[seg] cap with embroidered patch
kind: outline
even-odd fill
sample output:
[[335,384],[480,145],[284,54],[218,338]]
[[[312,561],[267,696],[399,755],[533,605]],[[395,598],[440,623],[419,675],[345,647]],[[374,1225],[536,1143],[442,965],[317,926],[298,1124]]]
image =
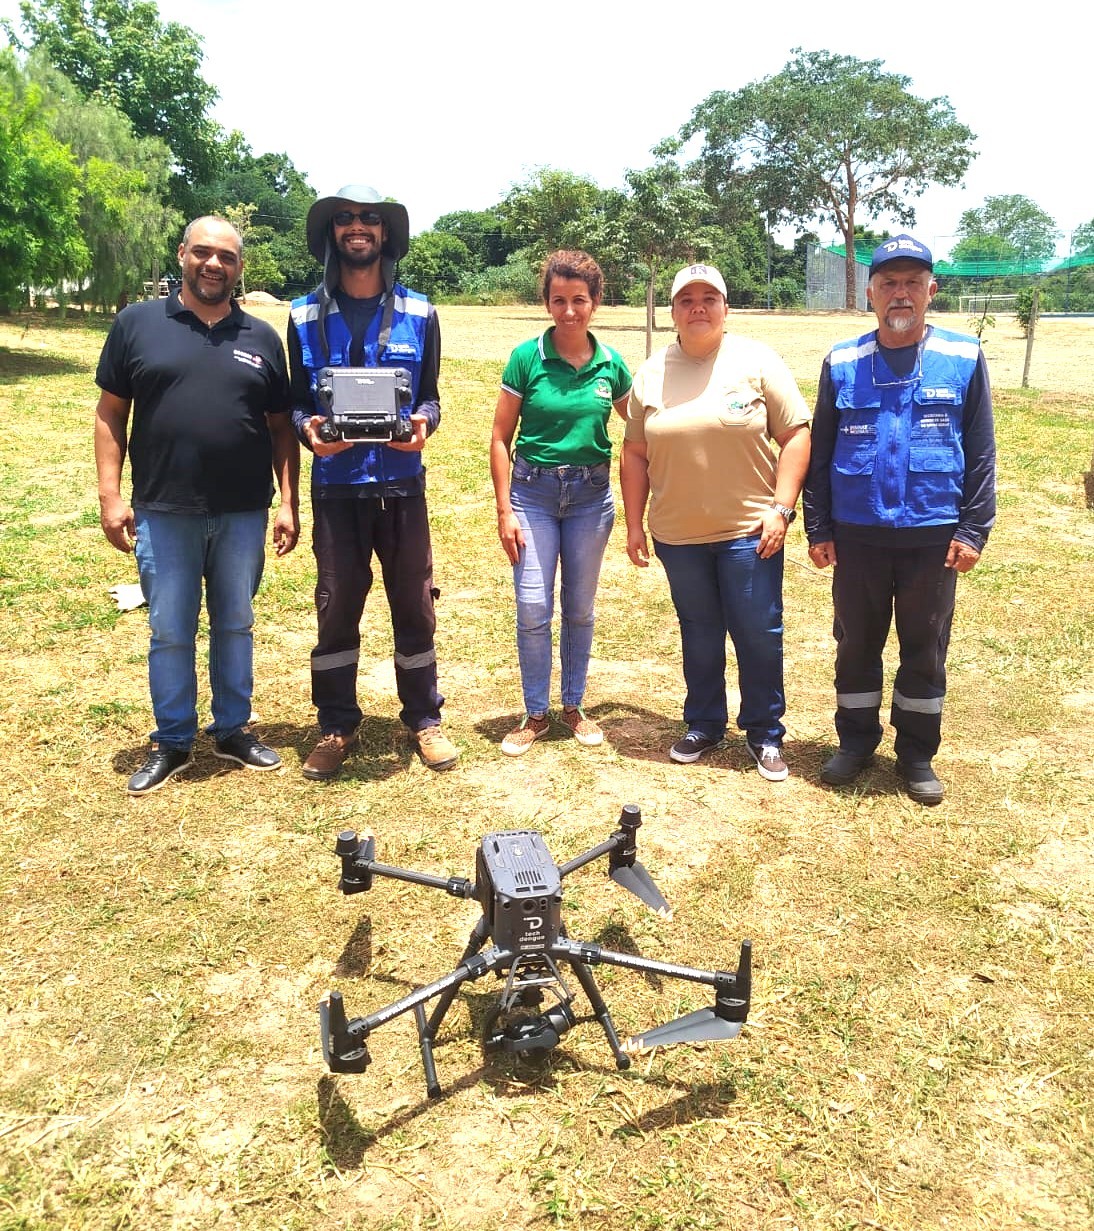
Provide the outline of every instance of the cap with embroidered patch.
[[721,293],[722,297],[727,299],[727,291],[725,282],[721,274],[715,267],[704,264],[691,264],[679,270],[674,279],[671,290],[670,301],[674,301],[679,292],[692,283],[700,282],[708,284]]
[[874,250],[869,270],[870,277],[886,264],[896,260],[910,260],[921,264],[933,273],[933,257],[931,251],[925,246],[908,234],[903,234],[885,241]]

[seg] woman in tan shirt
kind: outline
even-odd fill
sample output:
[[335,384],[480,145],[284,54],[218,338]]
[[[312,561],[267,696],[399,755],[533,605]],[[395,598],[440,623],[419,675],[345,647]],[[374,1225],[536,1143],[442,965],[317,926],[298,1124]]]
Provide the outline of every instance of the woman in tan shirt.
[[681,629],[686,696],[683,715],[688,731],[670,750],[671,759],[688,764],[722,743],[728,721],[725,677],[727,633],[736,652],[741,702],[737,720],[761,775],[776,782],[789,774],[782,754],[784,698],[782,640],[783,545],[809,460],[809,411],[787,366],[773,350],[759,343],[725,334],[726,286],[717,268],[692,264],[678,273],[672,287],[672,314],[678,341],[647,359],[634,378],[621,461],[621,483],[627,526],[627,550],[632,563],[643,568],[650,562],[644,522],[648,503],[648,524],[655,552],[665,569]]

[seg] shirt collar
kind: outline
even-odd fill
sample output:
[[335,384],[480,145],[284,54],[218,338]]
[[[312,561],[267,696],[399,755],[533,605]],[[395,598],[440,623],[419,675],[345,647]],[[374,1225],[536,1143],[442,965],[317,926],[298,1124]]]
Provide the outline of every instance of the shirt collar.
[[[539,340],[540,359],[544,361],[553,360],[565,363],[557,351],[553,341],[554,326],[550,326],[541,336]],[[608,354],[591,331],[587,334],[593,344],[593,354],[585,367],[598,366],[609,360]]]
[[[230,321],[236,328],[250,328],[250,323],[248,318],[234,298],[229,301],[229,314],[214,324],[211,329],[220,328]],[[167,297],[166,306],[166,312],[169,317],[177,317],[181,315],[188,315],[200,320],[195,313],[181,302],[181,293],[180,288],[174,288]]]

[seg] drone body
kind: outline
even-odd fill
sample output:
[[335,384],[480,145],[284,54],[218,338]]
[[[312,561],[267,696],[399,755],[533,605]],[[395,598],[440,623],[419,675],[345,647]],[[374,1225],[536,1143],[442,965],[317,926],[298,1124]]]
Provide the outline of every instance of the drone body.
[[[553,1049],[566,1031],[580,1022],[599,1021],[620,1070],[630,1065],[628,1053],[676,1043],[735,1038],[748,1015],[751,987],[751,941],[743,941],[736,971],[712,971],[655,961],[570,939],[561,920],[562,880],[570,873],[607,854],[610,877],[667,918],[672,912],[636,856],[636,832],[642,821],[636,805],[624,806],[619,829],[609,839],[560,867],[556,865],[538,831],[503,831],[484,836],[476,854],[476,881],[439,877],[377,863],[374,838],[346,831],[339,835],[336,852],[342,859],[341,890],[347,894],[368,891],[377,875],[443,889],[453,897],[478,900],[482,912],[456,970],[367,1016],[347,1019],[341,994],[333,991],[319,1006],[324,1059],[333,1072],[363,1072],[371,1061],[367,1041],[373,1030],[407,1011],[415,1015],[429,1097],[441,1094],[432,1049],[445,1014],[464,983],[493,972],[505,980],[502,992],[484,1027],[483,1049],[517,1052]],[[605,1002],[588,967],[603,964],[705,984],[715,988],[715,1004],[620,1042]],[[592,1015],[577,1017],[572,1010],[573,997],[561,967],[569,967],[590,1004]],[[438,1001],[427,1018],[425,1007],[433,998]]]

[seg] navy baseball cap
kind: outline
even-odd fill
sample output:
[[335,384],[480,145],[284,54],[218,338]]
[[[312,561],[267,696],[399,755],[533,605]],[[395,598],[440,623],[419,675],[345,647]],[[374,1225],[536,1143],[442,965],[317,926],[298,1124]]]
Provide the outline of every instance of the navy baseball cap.
[[931,251],[925,246],[908,234],[903,234],[885,241],[874,250],[869,270],[870,277],[886,264],[896,260],[911,260],[921,264],[929,271],[933,271],[933,257]]

